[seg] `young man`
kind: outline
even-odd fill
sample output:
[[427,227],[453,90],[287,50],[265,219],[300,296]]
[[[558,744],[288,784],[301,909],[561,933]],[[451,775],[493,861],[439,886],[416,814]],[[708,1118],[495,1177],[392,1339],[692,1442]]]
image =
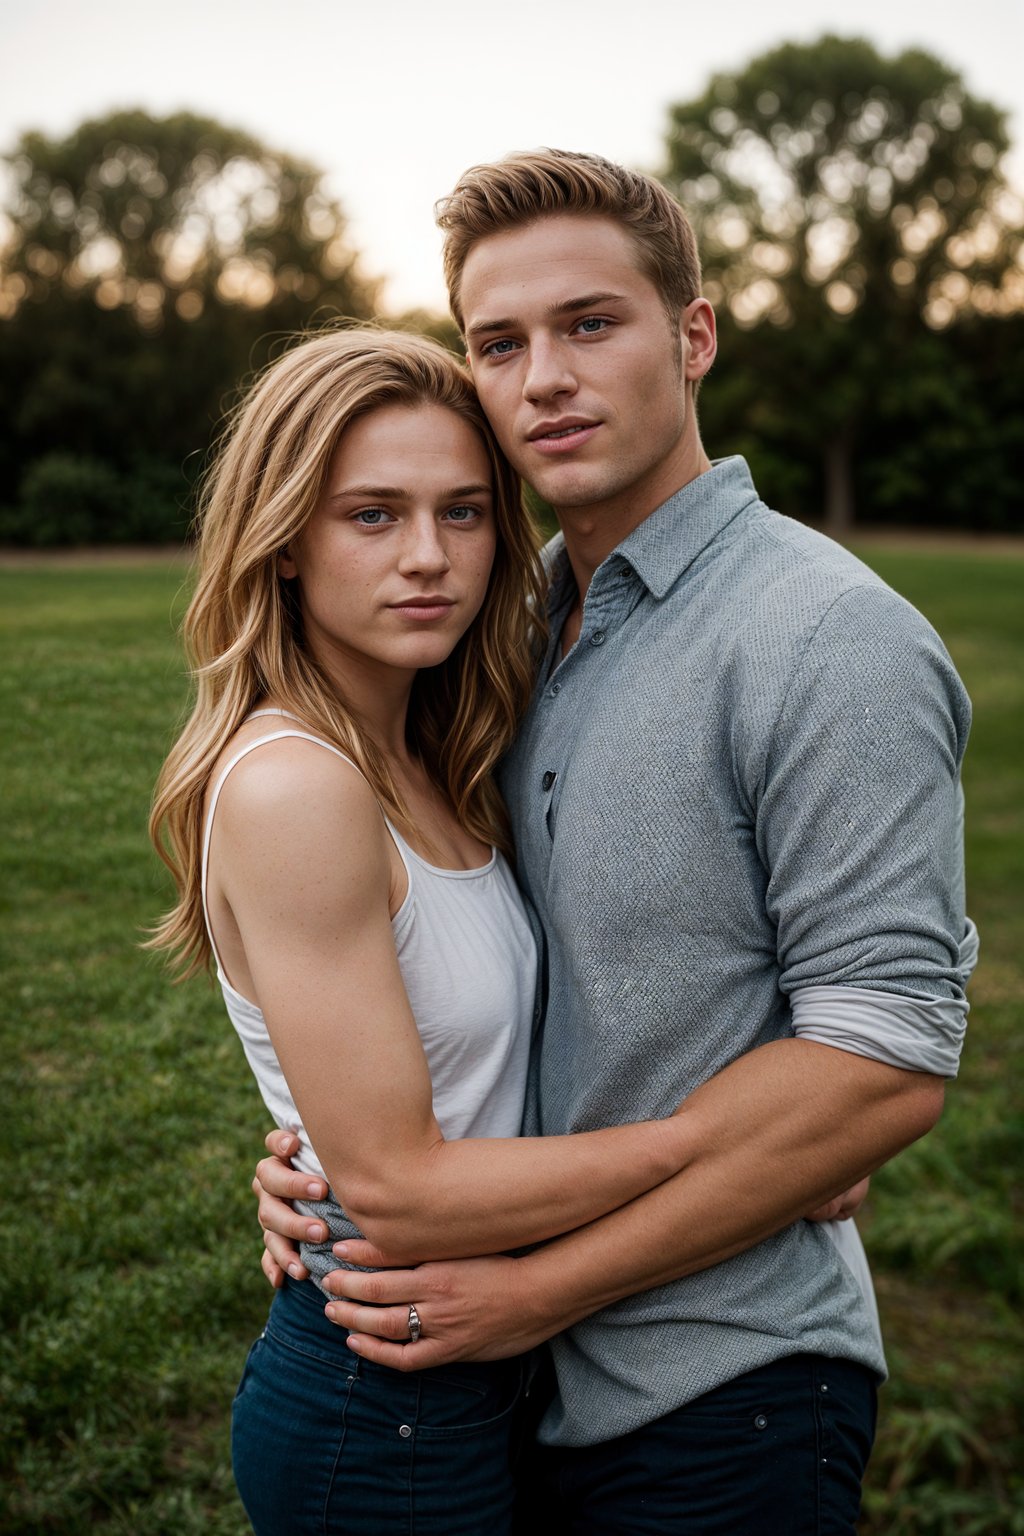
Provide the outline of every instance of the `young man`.
[[[740,459],[710,463],[701,443],[693,399],[717,349],[691,230],[680,208],[656,183],[589,156],[540,151],[469,171],[441,210],[448,288],[483,403],[508,458],[558,512],[562,533],[550,549],[552,637],[531,710],[502,776],[519,854],[519,875],[541,918],[547,945],[545,1024],[538,1046],[535,1130],[562,1133],[682,1110],[692,1128],[693,1159],[683,1173],[615,1214],[524,1256],[471,1259],[371,1275],[338,1273],[333,1312],[361,1355],[402,1370],[513,1353],[550,1338],[557,1379],[531,1481],[552,1529],[585,1532],[853,1532],[874,1422],[874,1388],[885,1367],[855,1230],[799,1220],[932,1127],[962,1039],[970,939],[963,912],[959,776],[970,707],[944,648],[924,620],[847,552],[763,506]],[[272,1195],[303,1195],[306,1182],[269,1159],[259,1177]],[[294,1236],[303,1222],[264,1195],[263,1224]],[[289,1245],[272,1237],[267,1273],[295,1260]],[[349,1261],[388,1263],[368,1245],[348,1244]]]

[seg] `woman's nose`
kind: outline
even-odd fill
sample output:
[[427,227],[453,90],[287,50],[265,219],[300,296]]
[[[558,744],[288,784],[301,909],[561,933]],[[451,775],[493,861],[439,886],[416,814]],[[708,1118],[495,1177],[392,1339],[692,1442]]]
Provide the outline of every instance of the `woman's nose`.
[[404,574],[428,573],[432,574],[446,572],[450,565],[439,527],[434,517],[412,518],[407,527],[403,541],[401,568]]

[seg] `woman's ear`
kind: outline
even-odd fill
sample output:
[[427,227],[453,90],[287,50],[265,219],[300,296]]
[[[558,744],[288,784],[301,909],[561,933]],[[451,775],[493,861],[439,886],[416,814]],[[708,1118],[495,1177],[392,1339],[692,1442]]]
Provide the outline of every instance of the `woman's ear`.
[[298,573],[296,564],[290,552],[290,546],[286,546],[279,553],[277,559],[277,571],[279,576],[284,579],[294,579]]

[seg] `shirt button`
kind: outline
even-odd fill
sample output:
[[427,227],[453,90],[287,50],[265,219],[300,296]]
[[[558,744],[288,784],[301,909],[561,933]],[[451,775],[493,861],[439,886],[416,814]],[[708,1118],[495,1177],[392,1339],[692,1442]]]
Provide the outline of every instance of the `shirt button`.
[[412,1435],[412,1430],[410,1426],[404,1424],[399,1427],[398,1433],[401,1437],[407,1439]]
[[544,773],[542,779],[542,787],[545,792],[549,791],[555,783],[557,776],[556,772],[548,770]]
[[590,646],[599,646],[605,644],[606,634],[604,630],[597,630],[590,638]]

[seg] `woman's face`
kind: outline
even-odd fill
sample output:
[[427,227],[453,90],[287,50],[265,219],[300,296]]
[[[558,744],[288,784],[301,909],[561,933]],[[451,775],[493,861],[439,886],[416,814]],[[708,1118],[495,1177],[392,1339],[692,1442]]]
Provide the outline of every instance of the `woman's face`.
[[361,417],[344,431],[332,457],[324,490],[308,523],[279,559],[279,574],[298,580],[307,644],[334,675],[350,676],[352,666],[411,671],[443,663],[479,612],[487,590],[497,543],[491,470],[486,448],[475,430],[453,411],[438,405],[388,405]]

